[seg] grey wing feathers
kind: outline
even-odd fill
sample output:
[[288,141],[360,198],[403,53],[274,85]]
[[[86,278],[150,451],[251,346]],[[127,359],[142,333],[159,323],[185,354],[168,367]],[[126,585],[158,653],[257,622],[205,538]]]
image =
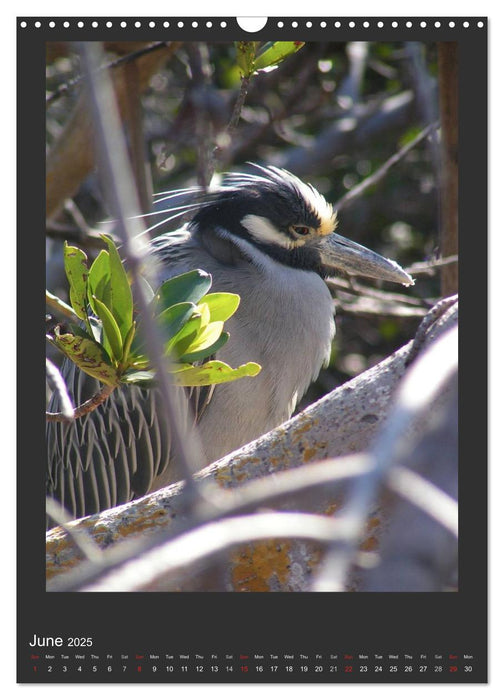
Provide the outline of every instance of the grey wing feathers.
[[[106,401],[89,414],[70,423],[48,422],[46,434],[48,454],[47,493],[61,503],[74,519],[124,503],[149,491],[155,478],[169,471],[166,484],[177,479],[175,459],[172,453],[169,427],[163,419],[158,392],[154,389],[147,390],[136,387],[117,388]],[[65,361],[63,373],[75,405],[79,405],[99,390],[99,382],[76,368],[72,363]],[[49,407],[49,411],[58,411],[57,399],[52,398]]]

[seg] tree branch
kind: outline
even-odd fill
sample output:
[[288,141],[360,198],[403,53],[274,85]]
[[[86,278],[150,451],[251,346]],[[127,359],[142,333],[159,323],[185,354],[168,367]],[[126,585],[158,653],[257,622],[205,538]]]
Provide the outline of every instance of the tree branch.
[[74,409],[70,417],[65,411],[52,413],[50,412],[46,412],[46,420],[49,422],[68,422],[81,417],[93,411],[96,407],[105,402],[112,393],[116,387],[107,385],[103,385],[101,389],[89,399]]
[[389,170],[403,158],[437,128],[439,127],[439,123],[427,125],[419,134],[383,163],[377,170],[347,193],[336,202],[334,206],[336,211],[340,211],[357,198],[361,196],[366,190],[375,185],[386,176]]
[[[349,479],[367,468],[362,457],[346,457],[335,470],[330,463],[302,468],[298,466],[318,460],[365,450],[388,414],[390,398],[404,372],[404,363],[410,352],[411,342],[383,362],[328,395],[280,427],[201,471],[198,476],[205,488],[207,509],[199,513],[203,521],[249,511],[250,509],[275,503],[278,507],[329,513],[344,500]],[[125,544],[109,551],[100,570],[94,569],[79,577],[79,584],[87,583],[141,551],[148,551],[162,541],[175,537],[198,523],[187,519],[183,505],[183,483],[178,483],[129,504],[81,520],[70,526],[85,530],[104,547],[113,542]],[[63,533],[56,528],[48,533],[48,569],[55,581],[49,585],[61,588],[63,580],[58,575],[73,568],[78,557]],[[298,585],[304,585],[320,554],[317,548],[299,549],[294,542],[282,548],[282,555],[290,566],[297,564],[304,573],[297,585],[286,574],[285,585],[291,590],[299,590]],[[456,324],[457,310],[452,306],[422,339],[426,347],[446,329]],[[372,552],[387,520],[386,510],[371,517],[364,541]],[[198,577],[198,582],[187,572],[177,583],[181,590],[193,590],[199,585],[203,587],[209,583],[206,576]],[[244,588],[233,577],[241,555],[237,554],[228,566],[229,585],[235,590]],[[268,559],[262,562],[266,570],[276,562],[269,561],[269,550],[254,549],[255,555]],[[139,532],[150,535],[149,541],[135,544],[131,536]],[[258,584],[251,570],[251,591]]]

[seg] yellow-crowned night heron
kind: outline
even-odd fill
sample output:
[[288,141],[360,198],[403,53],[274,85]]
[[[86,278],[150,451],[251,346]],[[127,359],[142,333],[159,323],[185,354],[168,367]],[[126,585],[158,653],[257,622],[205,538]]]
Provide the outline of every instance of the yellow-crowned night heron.
[[[199,267],[212,275],[212,290],[239,293],[242,302],[234,316],[225,324],[231,338],[216,356],[234,367],[252,360],[263,366],[258,376],[216,386],[193,403],[207,464],[261,435],[290,417],[297,403],[328,358],[334,333],[333,302],[323,278],[338,271],[411,285],[411,278],[395,263],[335,233],[336,217],[332,208],[318,191],[283,169],[256,167],[255,174],[228,174],[217,187],[205,193],[195,188],[183,192],[193,200],[175,214],[191,212],[191,220],[177,231],[160,235],[151,242],[152,253],[158,259],[161,280]],[[176,456],[170,446],[169,429],[158,409],[158,393],[133,387],[116,390],[101,407],[71,424],[49,423],[47,431],[48,451],[47,491],[75,517],[99,511],[128,501],[179,479]],[[76,404],[88,398],[99,389],[96,381],[67,364],[66,379]]]

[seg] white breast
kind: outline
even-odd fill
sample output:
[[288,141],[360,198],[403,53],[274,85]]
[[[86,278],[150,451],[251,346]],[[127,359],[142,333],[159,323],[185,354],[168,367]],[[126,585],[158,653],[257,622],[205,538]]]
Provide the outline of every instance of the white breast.
[[[276,262],[253,247],[254,264],[238,275],[232,274],[233,291],[241,295],[240,306],[236,313],[225,325],[232,336],[217,357],[234,366],[253,361],[260,363],[263,369],[257,377],[244,379],[216,387],[211,406],[200,422],[200,426],[204,443],[212,446],[207,457],[212,460],[265,433],[290,417],[296,405],[329,357],[334,331],[333,304],[328,288],[320,277],[315,273],[289,267]],[[231,291],[225,273],[214,274],[214,287]],[[241,240],[240,245],[245,247],[251,245]]]

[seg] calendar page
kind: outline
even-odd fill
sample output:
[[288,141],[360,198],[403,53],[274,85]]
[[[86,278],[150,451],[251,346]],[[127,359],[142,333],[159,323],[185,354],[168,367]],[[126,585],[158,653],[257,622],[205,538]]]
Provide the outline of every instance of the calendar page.
[[[17,22],[18,118],[18,329],[20,417],[18,421],[18,683],[485,683],[487,679],[486,325],[487,19],[483,17],[106,17],[18,17]],[[478,338],[459,317],[458,288],[463,292],[463,319],[478,320]],[[45,339],[45,382],[41,359]]]

